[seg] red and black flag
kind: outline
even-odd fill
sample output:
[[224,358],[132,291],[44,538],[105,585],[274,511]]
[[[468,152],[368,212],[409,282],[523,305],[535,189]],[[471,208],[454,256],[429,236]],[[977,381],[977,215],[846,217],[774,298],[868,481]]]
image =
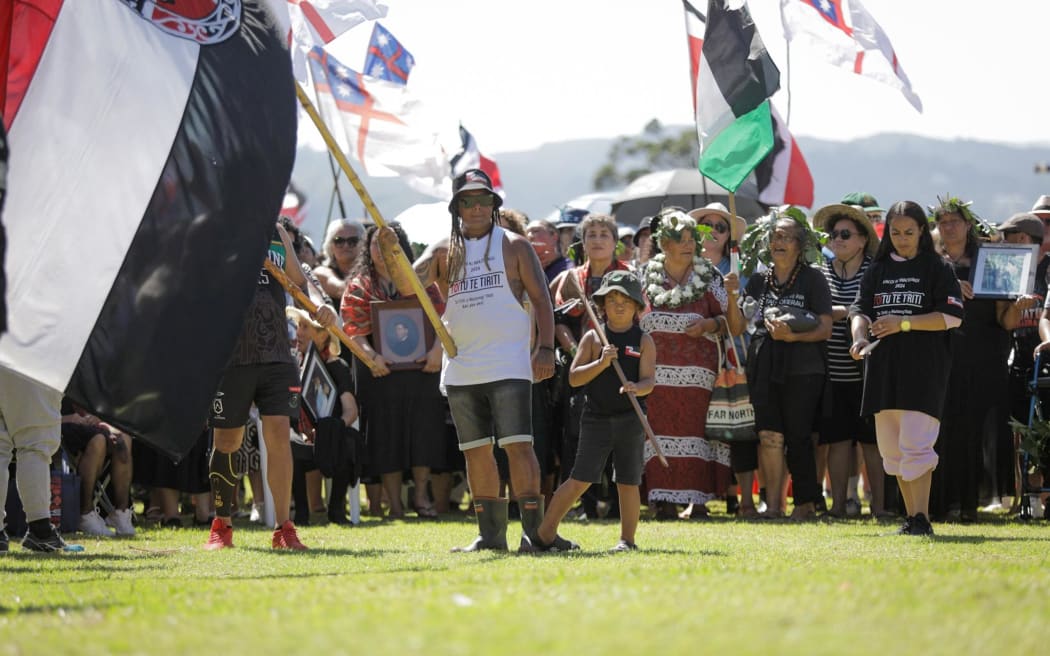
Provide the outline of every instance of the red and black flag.
[[68,395],[93,413],[176,457],[188,451],[205,425],[211,401],[251,299],[290,176],[296,145],[296,100],[286,28],[265,0],[13,0],[13,19],[0,39],[10,39],[3,115],[11,151],[4,219],[8,240],[8,332],[0,338],[0,364]]

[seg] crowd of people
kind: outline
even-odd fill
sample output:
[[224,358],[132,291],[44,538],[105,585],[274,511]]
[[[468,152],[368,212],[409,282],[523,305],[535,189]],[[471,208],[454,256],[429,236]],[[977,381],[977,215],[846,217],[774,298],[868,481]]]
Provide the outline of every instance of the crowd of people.
[[[473,169],[454,180],[447,239],[425,246],[412,265],[457,352],[452,356],[434,332],[389,244],[410,255],[414,249],[402,227],[343,218],[329,223],[320,251],[287,219],[276,224],[267,258],[318,306],[316,313],[297,308],[281,283],[264,268],[210,415],[191,452],[178,463],[75,406],[15,377],[3,384],[23,390],[24,419],[4,404],[7,432],[0,436],[0,482],[4,492],[12,450],[28,526],[24,546],[41,551],[76,550],[53,528],[47,494],[31,485],[61,446],[80,472],[79,530],[92,537],[131,536],[143,521],[179,528],[184,507],[192,507],[192,525],[210,527],[206,549],[232,548],[235,517],[263,522],[263,487],[267,486],[275,549],[305,550],[296,527],[319,523],[347,524],[348,489],[362,482],[372,517],[434,520],[450,512],[474,513],[479,534],[456,551],[507,550],[509,519],[520,519],[522,552],[571,551],[580,547],[557,532],[566,517],[620,519],[621,535],[613,551],[634,550],[643,507],[657,521],[705,520],[722,500],[727,514],[745,520],[900,519],[902,535],[933,535],[933,522],[978,520],[978,511],[1018,502],[1021,483],[1042,487],[1042,471],[1020,471],[1012,419],[1028,422],[1031,377],[1040,351],[1050,349],[1050,305],[1046,305],[1050,244],[1050,196],[993,227],[957,197],[942,198],[928,208],[905,200],[883,209],[869,193],[851,193],[807,216],[800,208],[780,207],[748,222],[716,202],[697,208],[667,207],[636,225],[619,225],[613,216],[566,207],[557,222],[533,220],[505,206],[485,173]],[[747,438],[725,441],[707,433],[708,408],[728,341],[744,356],[754,426]],[[971,278],[983,243],[1031,245],[1035,288],[996,299],[975,291]],[[247,504],[242,479],[248,479],[255,504]]]

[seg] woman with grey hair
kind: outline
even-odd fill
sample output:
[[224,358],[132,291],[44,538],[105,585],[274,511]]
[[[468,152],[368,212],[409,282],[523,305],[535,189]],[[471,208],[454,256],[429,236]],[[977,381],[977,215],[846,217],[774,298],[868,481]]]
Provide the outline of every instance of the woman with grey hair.
[[822,396],[825,373],[825,343],[832,333],[832,303],[827,281],[819,270],[809,265],[820,255],[816,239],[802,211],[791,207],[756,222],[748,232],[767,231],[762,250],[769,268],[764,274],[751,276],[745,290],[745,303],[750,299],[760,310],[754,315],[755,331],[748,352],[747,377],[755,413],[755,428],[759,437],[759,463],[766,485],[768,516],[779,517],[781,513],[785,454],[793,485],[794,501],[793,521],[815,518],[815,503],[820,496],[811,433]]
[[326,293],[333,299],[341,299],[345,290],[349,272],[359,255],[365,232],[363,223],[356,219],[341,218],[332,222],[328,227],[322,249],[324,258],[322,265],[315,268],[313,272],[321,283]]

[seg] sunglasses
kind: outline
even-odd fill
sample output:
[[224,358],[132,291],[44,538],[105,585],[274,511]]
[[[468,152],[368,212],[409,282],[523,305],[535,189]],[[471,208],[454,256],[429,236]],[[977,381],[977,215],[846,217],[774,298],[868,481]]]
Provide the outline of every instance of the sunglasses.
[[492,207],[494,204],[494,198],[489,194],[473,196],[461,196],[458,201],[460,207],[464,209],[468,209],[480,206],[485,207]]
[[829,234],[829,238],[832,240],[838,239],[847,240],[860,233],[856,233],[851,231],[847,229],[836,231],[831,231]]
[[718,222],[720,223],[709,224],[711,223],[702,223],[700,224],[709,227],[719,234],[726,234],[729,229],[725,224]]
[[339,246],[345,244],[351,247],[356,246],[360,242],[360,238],[356,236],[350,237],[335,237],[332,241],[334,245]]

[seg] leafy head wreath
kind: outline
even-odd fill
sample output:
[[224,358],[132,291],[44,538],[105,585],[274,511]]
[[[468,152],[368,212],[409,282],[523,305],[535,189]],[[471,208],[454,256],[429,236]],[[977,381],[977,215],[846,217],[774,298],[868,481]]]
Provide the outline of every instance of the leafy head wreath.
[[676,207],[662,208],[655,218],[655,226],[651,234],[653,239],[658,242],[662,239],[680,242],[686,232],[692,232],[696,245],[695,256],[702,256],[702,242],[710,237],[712,230],[709,226],[698,224],[695,219]]
[[827,241],[827,234],[816,230],[811,226],[804,212],[795,206],[773,207],[768,215],[758,218],[746,231],[741,241],[741,267],[744,274],[749,276],[753,274],[760,262],[767,266],[772,266],[772,261],[770,247],[772,235],[775,225],[780,219],[792,219],[803,228],[803,242],[801,246],[801,258],[807,264],[819,263],[823,261],[821,248]]
[[959,214],[970,226],[970,231],[979,239],[994,239],[998,234],[998,230],[975,213],[970,207],[974,201],[962,201],[959,197],[946,194],[944,199],[937,195],[938,206],[927,206],[929,213],[928,220],[932,223],[936,223],[937,218],[947,214]]

